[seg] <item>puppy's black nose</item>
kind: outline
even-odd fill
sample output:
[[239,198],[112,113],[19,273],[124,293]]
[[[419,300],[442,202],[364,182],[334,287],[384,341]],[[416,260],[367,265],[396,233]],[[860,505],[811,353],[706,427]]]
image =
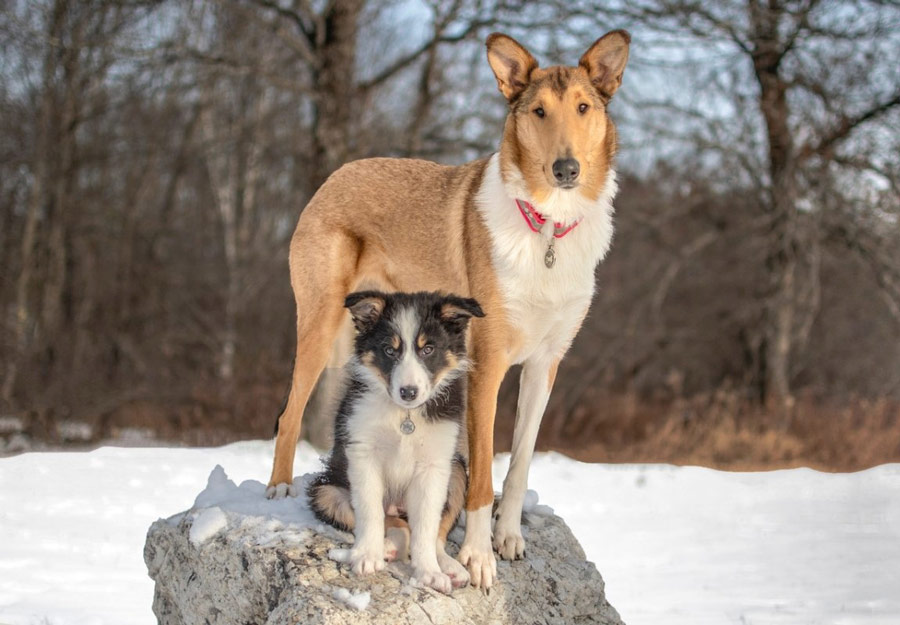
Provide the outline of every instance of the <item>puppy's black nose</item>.
[[553,164],[552,169],[554,176],[558,183],[562,185],[574,182],[580,173],[580,166],[578,161],[573,158],[567,158],[563,159],[557,159]]
[[404,386],[406,387],[401,387],[399,391],[401,399],[405,401],[412,401],[416,399],[418,392],[418,388],[415,386]]

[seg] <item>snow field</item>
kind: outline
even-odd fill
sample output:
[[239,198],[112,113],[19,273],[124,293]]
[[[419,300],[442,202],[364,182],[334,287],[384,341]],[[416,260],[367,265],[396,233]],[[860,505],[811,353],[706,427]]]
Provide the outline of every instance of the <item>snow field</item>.
[[[900,621],[900,465],[887,465],[854,474],[827,474],[805,469],[759,473],[729,473],[694,467],[582,464],[556,454],[537,454],[531,470],[530,487],[568,523],[605,578],[608,598],[629,625],[783,624],[800,625],[897,625]],[[224,528],[231,512],[248,516],[263,540],[286,534],[301,542],[314,520],[301,499],[265,500],[263,483],[271,470],[272,442],[238,443],[217,449],[140,449],[104,448],[88,453],[35,453],[0,459],[0,623],[14,625],[119,625],[156,623],[150,608],[153,589],[142,559],[145,532],[154,520],[196,507],[191,539],[200,544]],[[318,453],[301,444],[294,469],[298,475],[319,469]],[[499,488],[509,460],[504,454],[495,460],[494,479]],[[354,609],[365,609],[368,598],[361,594],[338,598]]]

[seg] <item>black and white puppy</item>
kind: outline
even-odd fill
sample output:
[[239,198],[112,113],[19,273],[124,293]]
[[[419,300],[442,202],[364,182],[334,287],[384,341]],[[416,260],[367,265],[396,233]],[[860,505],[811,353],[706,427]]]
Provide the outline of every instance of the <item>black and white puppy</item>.
[[437,293],[386,293],[367,291],[350,294],[345,301],[357,331],[354,354],[348,365],[349,381],[335,421],[334,445],[324,472],[316,476],[306,491],[313,511],[319,519],[356,535],[349,557],[354,573],[365,574],[385,568],[385,526],[408,526],[414,580],[445,593],[468,583],[468,571],[445,552],[444,543],[464,504],[466,485],[465,463],[460,451],[460,433],[465,421],[467,366],[466,334],[469,318],[485,316],[476,300]]

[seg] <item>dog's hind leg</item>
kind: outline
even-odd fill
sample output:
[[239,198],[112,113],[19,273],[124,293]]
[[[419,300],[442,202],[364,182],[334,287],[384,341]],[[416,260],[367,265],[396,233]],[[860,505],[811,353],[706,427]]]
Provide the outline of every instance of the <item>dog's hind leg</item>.
[[385,559],[388,561],[405,561],[409,554],[409,547],[411,534],[409,524],[403,519],[397,516],[391,515],[385,515]]
[[318,520],[325,522],[343,531],[353,532],[355,525],[355,518],[349,490],[343,487],[326,482],[320,478],[311,484],[307,490],[310,507]]
[[453,588],[460,588],[466,586],[469,581],[469,574],[465,567],[452,557],[446,553],[445,544],[449,533],[456,524],[465,502],[467,480],[465,462],[461,456],[457,455],[453,461],[448,489],[448,496],[440,522],[437,544],[437,557],[439,566],[442,572],[450,577]]
[[504,560],[524,558],[525,546],[521,530],[521,517],[527,483],[529,465],[532,459],[539,427],[556,375],[559,359],[544,358],[537,360],[529,360],[524,363],[520,379],[519,394],[510,465],[503,486],[502,497],[495,516],[493,546]]
[[295,494],[292,484],[294,454],[299,436],[303,412],[313,388],[328,360],[344,314],[344,299],[355,282],[359,243],[353,238],[342,233],[307,226],[302,217],[291,243],[290,262],[291,281],[297,309],[297,345],[290,393],[285,407],[278,421],[273,468],[267,492],[269,498]]

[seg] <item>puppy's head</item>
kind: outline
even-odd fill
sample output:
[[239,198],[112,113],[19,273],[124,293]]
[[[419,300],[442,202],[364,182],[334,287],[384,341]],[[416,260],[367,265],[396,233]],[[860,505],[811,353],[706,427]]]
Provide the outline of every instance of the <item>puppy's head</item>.
[[365,291],[351,294],[346,298],[345,305],[350,311],[357,331],[355,346],[355,358],[358,371],[385,391],[395,403],[404,408],[411,409],[423,405],[436,395],[444,386],[466,371],[468,365],[466,346],[466,331],[470,317],[483,317],[484,313],[476,300],[437,293],[398,293],[388,294],[376,291]]

